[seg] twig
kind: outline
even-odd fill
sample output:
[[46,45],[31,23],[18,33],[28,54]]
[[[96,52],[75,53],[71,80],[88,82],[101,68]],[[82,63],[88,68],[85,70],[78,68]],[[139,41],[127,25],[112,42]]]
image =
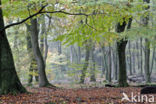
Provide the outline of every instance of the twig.
[[86,16],[86,20],[85,21],[86,25],[93,29],[97,31],[97,29],[92,26],[88,24],[88,16]]

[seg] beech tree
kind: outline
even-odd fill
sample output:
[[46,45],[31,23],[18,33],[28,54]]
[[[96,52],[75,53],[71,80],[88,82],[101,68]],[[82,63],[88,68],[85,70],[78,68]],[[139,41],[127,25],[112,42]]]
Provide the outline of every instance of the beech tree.
[[[17,93],[21,93],[26,92],[26,90],[22,85],[18,77],[16,72],[13,58],[11,49],[7,38],[5,30],[1,30],[3,31],[0,31],[0,94]],[[0,29],[4,28],[4,24],[2,8],[0,8]],[[0,1],[0,6],[1,4],[1,0]]]
[[[150,43],[149,39],[145,38],[145,67],[144,65],[145,69],[144,67],[145,71],[145,75],[146,83],[150,83],[151,82],[150,79],[151,81],[150,76],[151,76],[150,73]],[[144,26],[147,27],[148,25],[149,20],[149,16],[148,15],[145,17],[143,17],[142,21]],[[143,2],[150,3],[150,0],[143,0]],[[149,7],[145,8],[147,10],[151,7],[147,6]]]
[[31,36],[31,40],[33,52],[35,57],[37,61],[38,68],[39,74],[39,86],[42,87],[50,86],[50,82],[49,84],[48,80],[46,76],[45,69],[45,63],[41,52],[39,46],[38,39],[39,33],[38,35],[39,31],[38,33],[37,23],[37,19],[31,19],[31,27],[30,25],[31,29],[31,32],[30,30],[31,35],[29,36]]
[[[127,43],[127,40],[121,39],[123,40],[118,41],[117,44],[118,53],[119,61],[119,86],[123,86],[122,87],[128,86],[127,79],[126,63],[125,51]],[[132,22],[132,18],[130,18],[128,24],[124,21],[122,25],[119,23],[117,24],[116,31],[119,33],[124,32],[124,31],[126,27],[127,24],[127,29],[130,29],[131,27]]]

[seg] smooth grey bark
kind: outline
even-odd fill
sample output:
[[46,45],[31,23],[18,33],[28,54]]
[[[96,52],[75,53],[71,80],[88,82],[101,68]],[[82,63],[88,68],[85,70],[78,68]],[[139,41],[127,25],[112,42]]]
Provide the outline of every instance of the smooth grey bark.
[[[118,80],[119,79],[119,63],[118,60],[120,59],[118,58],[118,51],[117,51],[117,46],[116,46],[115,56],[116,56],[116,64],[115,64],[115,67],[116,67],[116,72],[115,73],[116,73],[116,80]],[[116,44],[117,45],[117,44]]]
[[45,45],[45,49],[44,58],[45,64],[46,66],[46,62],[48,54],[48,47],[49,49],[47,38],[47,33],[45,33],[45,42],[44,40]]
[[113,57],[114,69],[114,79],[117,80],[118,74],[117,61],[117,56],[116,52],[117,54],[116,50],[116,46],[115,44],[115,48],[113,52],[112,53]]
[[[146,83],[150,83],[151,82],[150,73],[150,42],[146,37],[145,40],[145,54],[144,52],[145,58],[145,62],[144,67],[145,77]],[[148,25],[149,19],[149,15],[147,15],[147,16],[142,18],[142,22],[146,28]],[[143,2],[150,3],[150,0],[143,0]],[[144,9],[147,10],[151,7],[149,6]]]
[[[125,51],[127,43],[127,40],[123,39],[121,39],[121,40],[117,42],[117,46],[119,61],[119,78],[118,83],[119,81],[119,86],[124,87],[128,86],[127,79],[126,63]],[[119,23],[117,24],[116,31],[118,33],[124,32],[125,30],[126,25],[127,25],[127,29],[130,29],[131,28],[132,18],[130,18],[128,24],[126,24],[125,20],[122,25]]]
[[70,63],[73,63],[73,52],[72,49],[73,51],[73,46],[71,44],[70,49]]
[[131,42],[129,40],[129,71],[131,76],[132,74],[132,60],[131,55],[132,57],[131,48]]
[[62,53],[62,48],[61,41],[58,41],[58,54],[61,55]]
[[38,31],[37,24],[38,26],[37,21],[37,19],[31,19],[31,40],[33,51],[34,54],[37,61],[38,68],[39,72],[39,86],[41,87],[45,87],[50,85],[46,76],[45,69],[45,65],[43,57],[39,47],[38,38]]
[[[31,84],[33,81],[33,74],[31,73],[36,72],[34,73],[38,74],[37,62],[33,53],[32,45],[31,40],[31,35],[30,37],[31,33],[30,35],[31,30],[31,26],[27,24],[26,23],[27,31],[27,38],[26,36],[27,40],[27,48],[29,55],[29,56],[31,60],[30,68],[29,69],[29,73],[28,84]],[[36,82],[40,81],[39,80],[38,75],[35,75]]]
[[[48,47],[49,49],[47,38],[47,31],[49,31],[49,26],[46,32],[45,16],[44,14],[41,18],[40,18],[42,22],[41,27],[40,40],[40,48],[41,52],[44,57],[45,67],[46,65],[46,61],[48,53]],[[50,22],[50,21],[49,20],[49,22]]]
[[85,56],[85,62],[83,66],[82,73],[80,79],[80,83],[84,83],[87,69],[89,64],[90,50],[90,48],[88,42],[86,42],[85,47],[86,51]]
[[[22,93],[26,92],[26,90],[22,85],[17,75],[17,72],[16,72],[13,58],[11,49],[7,38],[5,30],[4,30],[0,32],[0,94],[7,94],[11,93],[13,94],[18,93]],[[4,23],[2,10],[0,7],[0,29],[4,28]],[[0,1],[0,6],[1,4],[1,0]]]
[[91,55],[92,61],[91,74],[90,81],[95,82],[96,81],[95,74],[95,54],[94,53],[95,49],[95,45],[96,44],[92,43],[93,45],[92,46]]
[[140,65],[141,71],[141,75],[143,75],[143,51],[142,38],[140,38]]
[[79,60],[78,59],[78,54],[76,53],[78,53],[74,46],[73,44],[72,47],[73,59],[72,59],[74,63],[75,61],[78,65],[79,61],[78,63]]
[[73,55],[75,56],[75,60],[77,63],[78,65],[79,61],[79,57],[78,59],[79,55],[78,57],[78,52],[74,46],[73,47],[73,52],[74,54]]
[[[46,29],[44,40],[45,38],[44,42],[45,46],[45,50],[43,51],[45,51],[44,56],[45,65],[46,65],[46,61],[47,59],[49,46],[48,43],[48,34],[47,33],[49,32],[51,23],[51,17],[49,17],[49,20],[47,30]],[[44,18],[45,20],[45,17]],[[45,24],[46,24],[46,23],[45,22]]]
[[81,61],[81,48],[82,47],[78,46],[78,62],[80,65]]
[[108,63],[109,67],[108,72],[108,82],[111,82],[112,69],[112,65],[111,54],[111,48],[109,44],[108,51]]
[[107,81],[108,79],[108,66],[107,62],[106,58],[107,60],[106,53],[105,54],[106,50],[105,47],[101,45],[101,47],[103,55],[103,60],[105,71],[106,76],[105,77]]
[[[61,55],[62,53],[62,45],[61,41],[56,42],[58,43],[58,55]],[[59,68],[62,72],[66,70],[65,69],[63,65],[59,65]],[[60,63],[62,63],[62,58],[59,59]]]
[[156,47],[154,47],[152,56],[152,60],[150,70],[150,76],[152,73],[154,64],[155,56],[155,49]]
[[[101,71],[102,69],[101,78],[102,78],[105,73],[105,67],[104,60],[104,56],[102,55],[100,59],[101,59]],[[103,53],[102,49],[100,49],[100,52]]]
[[40,40],[40,49],[43,56],[44,50],[44,37],[46,29],[45,28],[45,19],[43,15],[41,18],[42,22],[41,27]]
[[145,54],[144,52],[145,56],[145,65],[144,63],[145,67],[144,65],[145,73],[145,77],[146,83],[150,83],[151,82],[150,73],[150,44],[148,39],[145,39]]
[[16,69],[17,73],[20,73],[21,70],[18,70],[20,65],[19,61],[20,63],[20,58],[19,54],[20,56],[20,51],[18,45],[19,47],[19,43],[18,39],[19,41],[18,36],[18,30],[16,30],[14,38],[14,46],[13,46],[17,53],[17,63],[15,64],[17,71]]
[[135,45],[133,45],[133,52],[132,56],[133,60],[133,73],[136,74],[136,54],[135,56],[136,50]]
[[136,55],[137,61],[138,70],[140,70],[140,65],[139,62],[140,64],[139,60],[140,62],[139,54],[139,49],[138,51],[139,47],[139,43],[137,42],[140,40],[137,40],[136,42],[136,46],[137,54],[136,52],[137,57]]

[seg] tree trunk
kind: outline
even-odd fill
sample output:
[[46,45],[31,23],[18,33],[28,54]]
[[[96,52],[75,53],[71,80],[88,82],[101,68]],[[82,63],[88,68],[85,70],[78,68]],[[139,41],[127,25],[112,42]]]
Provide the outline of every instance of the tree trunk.
[[[41,28],[40,41],[40,48],[41,52],[44,57],[45,67],[46,65],[46,61],[48,53],[48,47],[47,34],[45,21],[45,17],[44,14],[41,18],[42,24],[41,23]],[[47,30],[48,30],[48,29],[47,28]]]
[[90,51],[88,43],[86,41],[86,45],[85,49],[86,47],[86,52],[85,61],[82,71],[81,78],[80,79],[80,83],[84,83],[85,78],[87,69],[88,68],[89,60],[90,52],[88,51]]
[[[151,82],[150,75],[150,42],[146,37],[145,42],[145,64],[144,68],[145,72],[145,77],[146,83],[150,83]],[[145,27],[149,26],[148,25],[149,19],[149,15],[145,16],[147,17],[143,17],[142,21]],[[150,3],[150,0],[143,0],[143,2]],[[149,6],[145,8],[147,10],[151,7]]]
[[109,46],[108,52],[109,50],[108,55],[108,63],[109,67],[108,72],[108,81],[110,84],[111,80],[112,69],[112,65],[111,54],[111,47]]
[[17,63],[15,63],[15,67],[16,67],[17,74],[20,73],[21,70],[18,70],[21,68],[19,66],[21,65],[20,60],[20,54],[19,45],[18,41],[19,41],[18,35],[18,31],[17,29],[15,33],[14,36],[15,34],[14,39],[14,44],[13,48],[16,50],[17,54]]
[[[37,63],[35,58],[32,58],[29,70],[29,75],[28,84],[31,84],[33,81],[33,77],[34,75],[37,83],[39,80],[38,76],[38,72]],[[34,72],[35,74],[36,75],[33,74]]]
[[[118,83],[119,81],[119,86],[124,87],[128,86],[127,79],[126,65],[125,52],[127,42],[128,41],[123,39],[117,42],[117,46],[119,61],[119,78]],[[126,23],[125,20],[121,26],[119,22],[117,25],[116,32],[120,33],[123,32],[124,32],[126,25]],[[132,18],[130,18],[128,24],[127,29],[130,29],[132,21]]]
[[105,68],[105,72],[106,76],[105,77],[107,81],[108,78],[108,70],[107,59],[106,61],[107,58],[105,52],[106,51],[104,46],[101,46],[102,51],[103,55],[103,61]]
[[[11,49],[9,44],[8,39],[7,40],[5,29],[4,31],[0,31],[0,94],[17,93],[22,93],[26,92],[26,90],[22,85],[18,77],[15,69],[14,62]],[[0,7],[0,27],[1,29],[4,28],[4,24],[2,10]],[[1,4],[1,0],[0,1],[0,6]]]
[[26,24],[27,30],[27,48],[29,55],[29,56],[31,60],[30,68],[29,69],[29,73],[28,84],[31,84],[33,81],[33,73],[34,71],[37,75],[35,75],[36,81],[38,82],[39,77],[38,79],[38,73],[37,62],[33,53],[32,45],[31,40],[31,35],[30,37],[31,33],[30,35],[31,29],[30,25]]
[[74,57],[73,57],[73,61],[74,59],[77,64],[79,63],[78,54],[78,53],[74,46],[73,47],[73,56],[76,56]]
[[129,40],[129,71],[131,76],[132,74],[132,62],[131,55],[132,57],[131,48],[131,42]]
[[[117,46],[116,46],[115,56],[116,56],[116,64],[115,64],[115,67],[116,67],[116,72],[115,73],[116,73],[116,80],[118,80],[119,79],[119,63],[118,60],[120,59],[118,58],[118,51],[117,51]],[[117,45],[117,44],[116,44]]]
[[139,62],[140,64],[139,60],[140,62],[139,53],[139,49],[138,51],[139,47],[139,43],[137,42],[140,40],[137,40],[136,42],[136,46],[137,54],[136,52],[137,57],[136,55],[137,59],[138,71],[140,70],[140,65]]
[[[101,58],[101,67],[102,73],[101,74],[101,78],[103,78],[104,73],[105,75],[105,71],[104,60],[104,56],[101,56],[100,60]],[[102,54],[102,49],[100,49],[100,50]]]
[[48,53],[48,47],[49,49],[47,38],[47,33],[45,33],[45,42],[44,40],[45,44],[45,48],[44,59],[45,64],[46,66],[46,62]]
[[94,55],[95,48],[95,44],[93,42],[92,45],[93,43],[92,48],[91,55],[92,61],[91,74],[90,81],[95,82],[96,81],[95,74],[95,53]]
[[116,48],[115,46],[115,51],[113,51],[112,55],[113,53],[113,57],[114,69],[114,79],[117,80],[117,61],[116,63],[117,59],[116,52]]
[[140,62],[141,74],[142,76],[143,74],[143,51],[142,47],[143,49],[142,42],[142,38],[140,38],[140,59],[141,57]]
[[145,39],[145,67],[144,65],[145,73],[145,77],[146,83],[150,83],[151,82],[150,75],[150,44],[148,39]]
[[43,56],[44,50],[44,34],[41,33],[40,38],[40,50]]
[[37,19],[32,19],[31,22],[31,40],[33,51],[34,54],[37,61],[38,68],[39,72],[39,85],[40,87],[44,87],[50,85],[47,79],[45,71],[45,65],[43,57],[39,47],[38,38],[38,32],[37,23]]
[[133,60],[133,73],[136,74],[136,61],[135,58],[136,60],[135,56],[136,58],[135,52],[136,48],[135,50],[135,45],[133,45],[133,52],[132,56]]
[[82,63],[81,62],[81,49],[78,45],[78,64]]
[[70,49],[70,63],[73,63],[73,46],[71,44]]
[[117,42],[118,51],[119,61],[119,86],[124,87],[128,86],[127,79],[126,64],[125,56],[125,52],[127,41],[123,40],[121,40],[119,44],[119,42]]
[[40,41],[40,49],[43,56],[44,50],[44,39],[46,30],[45,27],[46,26],[45,23],[45,16],[44,15],[40,18],[42,22],[41,27]]
[[154,45],[153,49],[154,47],[153,51],[152,60],[150,70],[150,76],[152,73],[154,64],[155,56],[155,49],[156,47]]
[[[58,55],[61,55],[62,53],[62,45],[61,41],[58,41]],[[63,65],[59,65],[58,69],[59,68],[60,71],[61,69],[61,72],[65,71],[65,69]],[[62,63],[62,58],[61,59],[60,57],[59,62]],[[63,79],[63,76],[62,77]]]

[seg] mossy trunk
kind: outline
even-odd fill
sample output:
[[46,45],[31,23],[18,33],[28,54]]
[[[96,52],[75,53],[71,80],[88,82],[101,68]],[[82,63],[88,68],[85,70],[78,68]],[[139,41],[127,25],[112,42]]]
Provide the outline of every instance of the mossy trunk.
[[126,64],[125,52],[127,41],[122,40],[119,42],[117,42],[117,46],[119,59],[119,86],[125,87],[128,86],[127,79]]
[[[117,42],[117,48],[119,60],[119,78],[118,83],[119,81],[119,86],[124,87],[128,86],[127,79],[126,63],[125,51],[127,43],[127,40],[125,39],[123,39]],[[124,21],[122,25],[119,23],[117,25],[116,32],[120,33],[125,31],[125,28],[127,24],[127,29],[130,29],[131,28],[132,18],[130,18],[128,24]]]
[[[17,93],[22,93],[26,92],[26,90],[22,85],[18,77],[16,72],[13,58],[12,53],[8,40],[6,36],[6,32],[4,31],[0,31],[0,94]],[[0,28],[3,28],[4,26],[3,16],[1,8],[0,9]],[[1,0],[0,1],[0,6],[1,4]]]

